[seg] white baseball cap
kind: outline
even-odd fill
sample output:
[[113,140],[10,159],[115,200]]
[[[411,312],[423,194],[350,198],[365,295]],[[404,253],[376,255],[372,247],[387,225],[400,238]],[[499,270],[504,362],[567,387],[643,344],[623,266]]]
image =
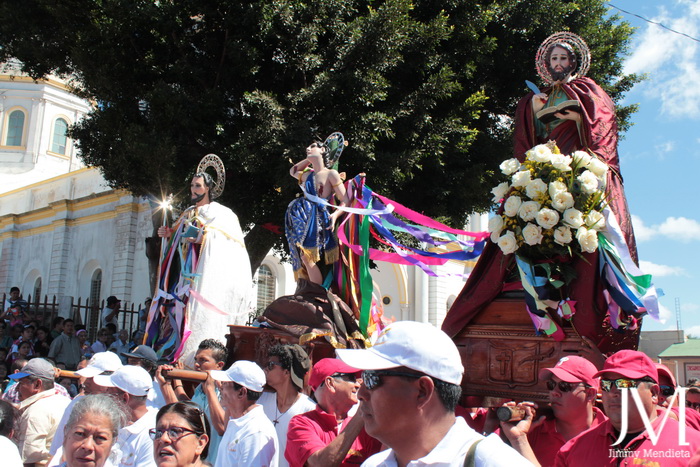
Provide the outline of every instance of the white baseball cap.
[[136,396],[146,396],[152,387],[153,383],[151,377],[147,371],[141,367],[129,365],[124,365],[113,373],[109,375],[98,375],[94,377],[95,384],[105,387],[116,387],[129,394]]
[[245,360],[240,360],[233,363],[229,369],[224,371],[220,370],[214,370],[210,372],[211,376],[214,380],[225,382],[232,381],[252,391],[261,392],[266,382],[265,374],[261,367],[254,362]]
[[108,371],[113,372],[117,370],[123,366],[122,362],[117,354],[113,352],[99,352],[94,354],[89,361],[87,366],[84,368],[75,372],[78,375],[88,378],[93,377]]
[[395,368],[403,366],[443,381],[449,383],[460,385],[464,373],[464,369],[458,349],[454,343],[447,334],[430,324],[411,321],[399,321],[388,325],[379,335],[373,346],[367,349],[336,349],[337,357],[350,366],[364,370],[375,370]]

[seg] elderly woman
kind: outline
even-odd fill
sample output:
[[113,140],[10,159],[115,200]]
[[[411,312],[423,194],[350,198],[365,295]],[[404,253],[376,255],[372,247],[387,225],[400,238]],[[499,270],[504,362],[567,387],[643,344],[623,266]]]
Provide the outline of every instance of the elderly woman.
[[81,466],[102,467],[107,463],[116,440],[120,429],[128,423],[128,416],[125,408],[113,398],[107,395],[100,394],[84,396],[75,404],[64,429],[63,455],[64,461],[59,467],[76,467]]
[[169,404],[161,408],[157,415],[155,429],[150,430],[151,437],[154,441],[154,454],[156,465],[160,467],[181,467],[190,466],[197,467],[210,464],[203,462],[208,453],[209,436],[210,430],[208,421],[202,409],[196,404],[188,401]]

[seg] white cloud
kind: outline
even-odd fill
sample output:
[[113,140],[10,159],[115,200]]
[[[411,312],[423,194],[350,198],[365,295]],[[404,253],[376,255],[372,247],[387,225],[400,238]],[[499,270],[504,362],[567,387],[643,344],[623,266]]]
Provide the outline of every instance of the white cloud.
[[650,274],[655,277],[678,276],[685,275],[685,271],[683,268],[656,264],[648,261],[640,260],[639,263],[640,269],[646,274]]
[[660,303],[659,304],[659,322],[662,324],[666,324],[668,320],[672,318],[673,314],[671,310]]
[[696,220],[683,217],[668,217],[662,223],[657,225],[647,226],[639,216],[632,214],[631,217],[636,239],[640,243],[648,241],[660,235],[664,236],[671,240],[679,241],[685,243],[700,240],[700,223]]
[[660,159],[664,159],[667,154],[672,153],[675,148],[675,141],[668,141],[654,146],[656,152]]
[[657,231],[652,227],[647,227],[639,216],[632,214],[631,216],[635,237],[638,243],[644,242],[650,240],[657,235]]
[[[664,29],[657,25],[648,24],[644,28],[635,44],[634,49],[624,65],[624,72],[629,73],[649,73],[649,80],[642,85],[647,96],[661,101],[662,113],[676,117],[700,117],[700,88],[697,84],[700,80],[700,69],[697,64],[700,57],[697,43],[691,39]],[[677,31],[696,37],[700,28],[700,1],[691,2],[679,2],[678,17],[671,17],[666,8],[660,7],[657,16],[650,19]]]
[[662,224],[658,226],[659,233],[672,239],[686,243],[700,239],[700,222],[683,217],[668,217]]
[[696,325],[689,328],[685,330],[686,337],[687,336],[693,337],[697,338],[700,338],[700,325]]
[[685,313],[694,313],[700,310],[700,305],[699,305],[695,303],[685,303],[681,302],[681,311]]

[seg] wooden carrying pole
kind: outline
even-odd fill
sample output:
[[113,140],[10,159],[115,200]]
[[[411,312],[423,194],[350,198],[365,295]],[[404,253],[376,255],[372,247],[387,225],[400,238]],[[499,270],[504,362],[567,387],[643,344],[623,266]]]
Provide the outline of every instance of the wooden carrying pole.
[[[167,379],[179,379],[185,381],[199,382],[200,383],[205,381],[208,375],[206,372],[189,370],[174,369],[172,370],[164,371],[163,376]],[[61,378],[78,379],[81,377],[76,372],[65,370],[61,370],[59,377]]]

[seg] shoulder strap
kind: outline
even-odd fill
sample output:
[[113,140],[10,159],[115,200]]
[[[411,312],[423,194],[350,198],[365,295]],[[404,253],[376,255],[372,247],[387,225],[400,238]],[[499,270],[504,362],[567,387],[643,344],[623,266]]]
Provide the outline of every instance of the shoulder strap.
[[477,445],[482,441],[483,441],[483,438],[474,442],[470,447],[466,455],[464,462],[464,467],[475,467],[475,457]]

